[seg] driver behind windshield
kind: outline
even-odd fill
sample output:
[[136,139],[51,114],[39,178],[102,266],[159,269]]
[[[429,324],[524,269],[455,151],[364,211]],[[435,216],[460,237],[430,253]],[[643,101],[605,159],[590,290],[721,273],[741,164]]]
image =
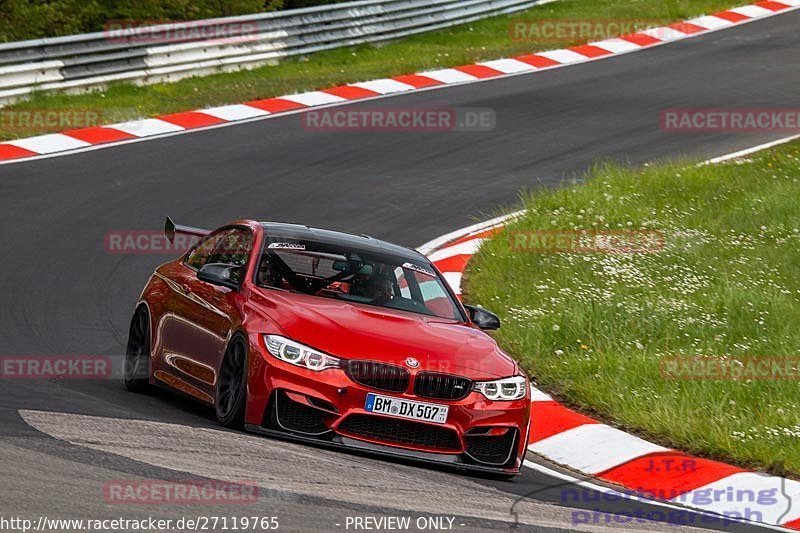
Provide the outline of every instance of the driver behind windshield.
[[390,301],[393,297],[393,283],[388,277],[377,275],[372,277],[364,284],[364,295],[372,300],[372,303],[376,305],[384,305]]

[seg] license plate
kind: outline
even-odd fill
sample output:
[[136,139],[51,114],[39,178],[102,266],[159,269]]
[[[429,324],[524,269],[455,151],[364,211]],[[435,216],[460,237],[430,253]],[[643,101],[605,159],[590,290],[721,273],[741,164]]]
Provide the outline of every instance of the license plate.
[[446,423],[449,407],[445,405],[419,402],[369,393],[366,400],[365,410],[372,413],[383,414],[415,420],[418,420],[440,424]]

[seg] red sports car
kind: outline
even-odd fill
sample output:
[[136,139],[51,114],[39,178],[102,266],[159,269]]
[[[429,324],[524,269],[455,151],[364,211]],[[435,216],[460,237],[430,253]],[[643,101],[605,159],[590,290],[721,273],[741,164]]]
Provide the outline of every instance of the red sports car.
[[527,377],[482,329],[498,329],[498,317],[481,308],[462,305],[432,263],[416,251],[364,236],[357,236],[292,224],[237,221],[212,231],[175,225],[167,218],[166,235],[171,240],[192,237],[199,240],[183,257],[157,267],[143,290],[131,323],[126,358],[125,387],[141,392],[153,385],[165,386],[214,407],[219,424],[265,434],[510,476],[519,472],[525,453],[530,421],[530,395]]

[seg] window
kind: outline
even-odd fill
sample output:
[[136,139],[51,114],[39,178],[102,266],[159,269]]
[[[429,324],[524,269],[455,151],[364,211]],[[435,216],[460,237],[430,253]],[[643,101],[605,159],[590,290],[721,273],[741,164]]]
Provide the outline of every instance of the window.
[[214,233],[204,238],[189,254],[185,262],[190,267],[197,270],[210,263],[221,263],[242,266],[246,265],[252,248],[253,236],[251,231],[240,228],[228,228]]
[[219,231],[203,238],[189,254],[184,263],[191,268],[198,270],[207,263],[208,258],[221,235]]
[[219,240],[208,258],[207,263],[221,263],[242,266],[246,264],[251,252],[253,238],[252,233],[248,230],[237,228],[232,228],[223,231]]
[[401,296],[417,300],[424,303],[425,307],[440,317],[458,316],[458,311],[441,281],[436,276],[432,276],[433,272],[425,273],[417,268],[408,268],[408,264],[394,270]]
[[257,281],[259,285],[333,299],[455,320],[464,321],[463,316],[457,303],[447,289],[444,281],[424,258],[413,256],[398,256],[373,249],[359,249],[337,243],[278,238],[266,240],[258,269]]

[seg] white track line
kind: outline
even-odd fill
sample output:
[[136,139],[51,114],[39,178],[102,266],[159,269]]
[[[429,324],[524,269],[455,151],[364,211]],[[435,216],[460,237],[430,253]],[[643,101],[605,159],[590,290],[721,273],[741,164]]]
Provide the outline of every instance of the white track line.
[[428,242],[418,247],[418,251],[424,255],[426,255],[452,241],[473,233],[475,233],[489,229],[493,227],[502,225],[509,220],[520,216],[524,214],[524,209],[507,215],[500,216],[489,220],[456,230]]
[[800,139],[800,134],[785,138],[742,150],[729,154],[716,157],[703,162],[700,166],[717,164],[742,157],[780,145],[788,143],[794,140]]

